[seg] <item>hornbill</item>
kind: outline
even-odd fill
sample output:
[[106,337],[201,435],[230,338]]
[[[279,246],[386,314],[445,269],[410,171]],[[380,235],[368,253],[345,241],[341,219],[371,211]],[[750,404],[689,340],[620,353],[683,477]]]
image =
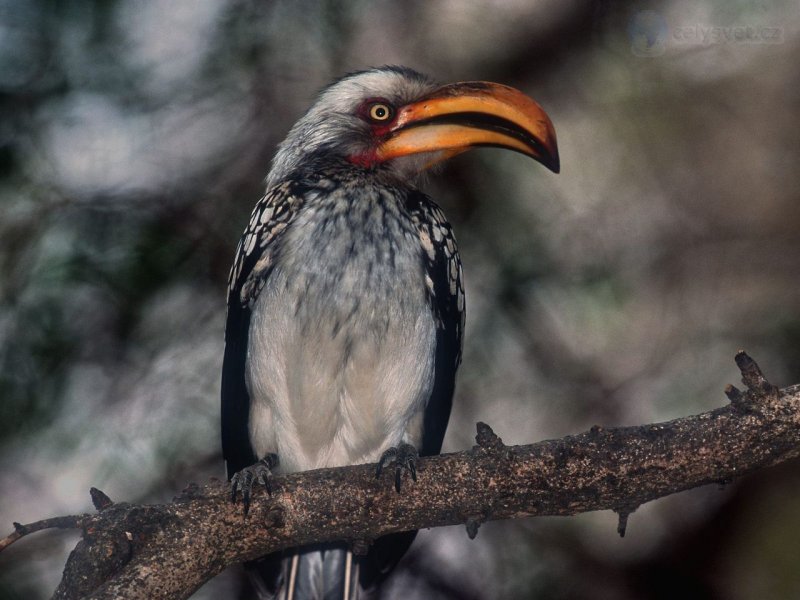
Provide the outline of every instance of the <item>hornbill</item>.
[[[257,482],[270,489],[273,468],[289,472],[377,461],[377,474],[391,466],[398,492],[403,474],[415,475],[415,458],[440,452],[449,416],[457,367],[460,363],[465,312],[461,265],[452,230],[439,207],[414,186],[422,171],[473,146],[498,146],[526,154],[555,172],[560,169],[555,133],[550,119],[536,102],[513,88],[483,81],[439,85],[409,68],[388,66],[349,74],[323,90],[278,148],[266,181],[266,194],[257,204],[239,244],[230,274],[222,385],[222,443],[234,501],[240,492],[247,512],[252,488]],[[262,597],[299,598],[353,598],[380,587],[381,581],[408,548],[416,532],[387,536],[374,542],[366,556],[354,557],[344,544],[317,545],[272,555],[249,565]]]

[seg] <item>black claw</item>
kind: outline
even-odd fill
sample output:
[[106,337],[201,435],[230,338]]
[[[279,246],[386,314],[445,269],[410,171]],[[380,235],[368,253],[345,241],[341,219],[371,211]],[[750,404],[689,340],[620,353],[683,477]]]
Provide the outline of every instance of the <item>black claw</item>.
[[380,477],[383,471],[384,467],[394,464],[395,475],[394,482],[394,486],[397,492],[401,491],[402,474],[405,469],[409,472],[413,481],[417,481],[416,470],[416,462],[418,457],[418,453],[415,447],[406,443],[402,443],[397,447],[393,447],[386,450],[381,456],[378,462],[376,470],[376,478]]
[[272,496],[272,484],[271,477],[267,476],[265,471],[261,471],[258,476],[258,483],[262,484],[265,488],[269,496]]
[[278,458],[276,454],[268,454],[265,458],[258,462],[235,473],[231,479],[231,502],[236,503],[238,493],[241,492],[242,498],[244,516],[247,516],[249,512],[253,487],[256,483],[262,484],[270,497],[273,490],[271,469],[279,464]]
[[249,512],[250,502],[250,488],[244,488],[242,495],[243,508],[244,516],[247,516]]

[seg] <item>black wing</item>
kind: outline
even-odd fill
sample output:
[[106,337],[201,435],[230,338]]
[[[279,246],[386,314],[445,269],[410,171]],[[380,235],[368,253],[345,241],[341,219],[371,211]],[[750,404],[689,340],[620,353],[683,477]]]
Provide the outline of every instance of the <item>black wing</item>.
[[281,234],[287,227],[302,204],[302,189],[297,182],[288,182],[270,189],[254,208],[248,225],[238,245],[234,262],[229,276],[227,316],[221,390],[221,423],[223,455],[226,462],[228,477],[257,461],[249,439],[249,422],[250,400],[245,379],[245,368],[251,312],[251,308],[271,271]]
[[451,410],[456,372],[461,360],[465,312],[465,301],[461,263],[452,229],[440,208],[424,194],[416,192],[409,197],[409,208],[422,242],[424,267],[426,274],[430,303],[437,322],[436,353],[434,365],[434,384],[432,394],[425,411],[423,439],[420,454],[424,456],[438,454],[441,449]]

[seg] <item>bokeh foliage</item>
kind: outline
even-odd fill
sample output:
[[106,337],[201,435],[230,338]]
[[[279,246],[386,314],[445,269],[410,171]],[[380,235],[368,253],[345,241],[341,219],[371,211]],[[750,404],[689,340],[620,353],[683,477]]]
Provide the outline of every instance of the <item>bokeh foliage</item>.
[[[592,426],[643,423],[699,412],[723,403],[722,386],[737,377],[732,354],[744,346],[777,385],[800,382],[800,235],[798,27],[800,11],[794,2],[679,0],[663,3],[457,0],[337,1],[0,0],[0,511],[5,524],[89,509],[88,488],[96,485],[116,500],[166,501],[189,481],[221,475],[217,411],[227,269],[276,145],[324,84],[345,72],[379,64],[404,63],[444,80],[487,79],[514,85],[535,97],[549,111],[558,131],[563,171],[557,177],[520,156],[485,149],[456,159],[425,185],[453,221],[465,265],[468,302],[467,343],[446,450],[468,447],[476,420],[488,421],[508,444],[562,436]],[[790,598],[800,596],[800,513],[795,502],[800,470],[794,463],[724,488],[698,490],[647,505],[632,515],[626,539],[616,538],[614,514],[487,524],[473,543],[457,528],[423,533],[395,579],[393,598]],[[38,534],[0,556],[0,597],[44,598],[54,589],[74,535]],[[247,597],[238,572],[232,570],[205,587],[197,597]]]

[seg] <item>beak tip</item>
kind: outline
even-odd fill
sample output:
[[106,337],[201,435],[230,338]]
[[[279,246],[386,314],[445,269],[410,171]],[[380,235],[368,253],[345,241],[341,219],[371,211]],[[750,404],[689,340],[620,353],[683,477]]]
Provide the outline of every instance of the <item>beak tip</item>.
[[560,158],[557,152],[550,155],[544,160],[542,162],[543,165],[554,173],[556,174],[560,173]]

